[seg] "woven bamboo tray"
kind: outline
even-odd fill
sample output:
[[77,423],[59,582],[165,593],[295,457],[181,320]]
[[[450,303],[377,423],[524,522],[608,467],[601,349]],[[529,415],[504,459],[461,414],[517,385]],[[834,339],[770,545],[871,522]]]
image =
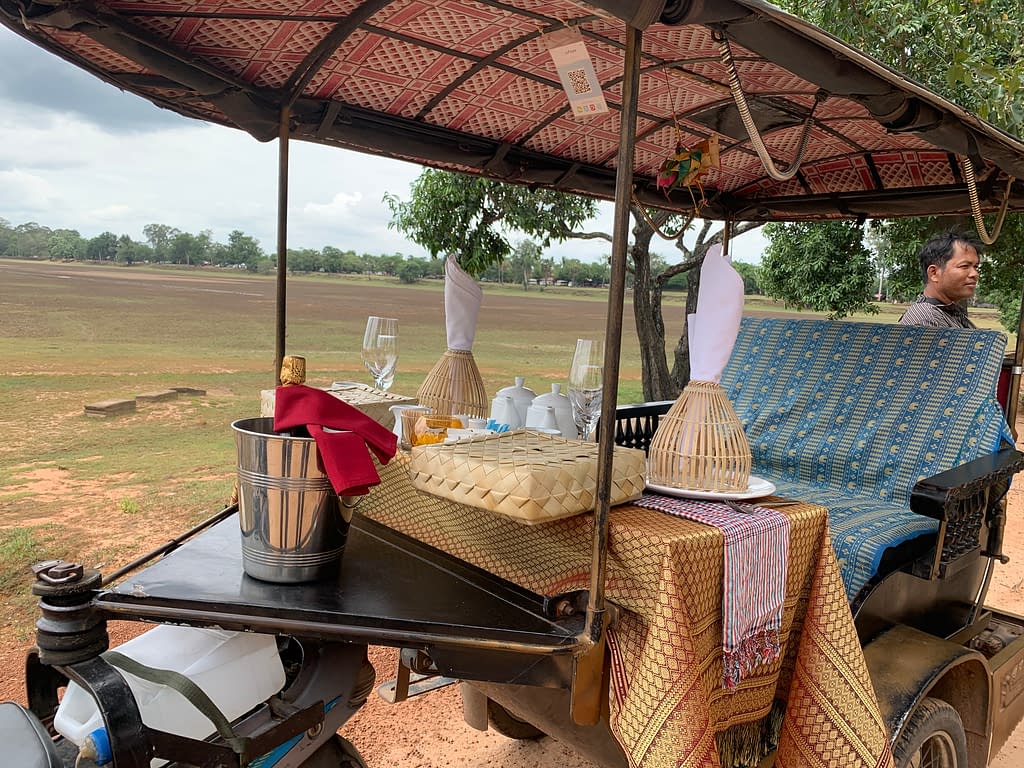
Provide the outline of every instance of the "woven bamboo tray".
[[[413,486],[419,490],[452,501],[507,516],[525,524],[537,524],[590,511],[595,507],[598,445],[529,431],[516,431],[445,445],[415,447],[411,452],[410,475]],[[617,504],[639,498],[644,489],[644,454],[641,450],[614,447],[610,503]]]
[[690,381],[668,411],[660,420],[648,451],[647,472],[650,483],[676,488],[720,492],[743,491],[747,489],[752,465],[751,450],[742,425],[724,391],[716,382]]
[[[369,385],[358,382],[346,382],[336,387],[326,388],[328,393],[351,405],[390,430],[394,424],[394,416],[390,409],[392,405],[412,404],[416,402],[415,398],[383,391]],[[261,416],[270,417],[274,416],[275,389],[261,391]]]

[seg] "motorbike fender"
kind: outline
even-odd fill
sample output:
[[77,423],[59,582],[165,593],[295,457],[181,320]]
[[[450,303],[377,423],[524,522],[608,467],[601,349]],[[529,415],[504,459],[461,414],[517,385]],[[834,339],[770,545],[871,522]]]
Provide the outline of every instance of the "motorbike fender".
[[991,737],[990,689],[991,681],[987,661],[981,653],[950,641],[904,625],[894,625],[876,635],[862,647],[883,720],[889,730],[891,743],[895,743],[917,705],[926,696],[938,698],[952,705],[960,715],[967,740],[969,765],[986,765]]

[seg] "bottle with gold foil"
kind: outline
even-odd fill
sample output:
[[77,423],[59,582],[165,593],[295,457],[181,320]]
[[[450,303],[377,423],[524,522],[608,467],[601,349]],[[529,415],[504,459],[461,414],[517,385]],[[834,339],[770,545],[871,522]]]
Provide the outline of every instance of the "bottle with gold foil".
[[[283,357],[279,377],[281,386],[291,386],[304,384],[306,380],[306,360],[303,356],[287,355]],[[309,437],[308,431],[303,427],[281,431],[276,434],[291,437]]]
[[306,379],[306,362],[304,357],[289,355],[283,357],[279,378],[281,386],[287,386],[299,384],[304,384]]

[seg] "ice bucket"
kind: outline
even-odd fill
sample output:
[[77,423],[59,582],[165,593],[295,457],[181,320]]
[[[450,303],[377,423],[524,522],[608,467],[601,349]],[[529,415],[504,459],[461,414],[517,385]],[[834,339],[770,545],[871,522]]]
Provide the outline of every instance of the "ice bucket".
[[264,581],[286,583],[314,581],[335,575],[342,556],[353,511],[335,493],[327,476],[319,469],[316,443],[312,438],[280,435],[273,432],[273,418],[247,418],[233,422],[238,462],[239,518],[241,530],[243,570],[250,576]]

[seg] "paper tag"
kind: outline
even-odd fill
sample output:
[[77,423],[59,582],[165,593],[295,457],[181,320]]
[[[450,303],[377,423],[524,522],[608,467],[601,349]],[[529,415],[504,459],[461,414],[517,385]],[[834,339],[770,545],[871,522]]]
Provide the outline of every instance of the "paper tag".
[[542,36],[558,72],[562,86],[568,98],[572,113],[578,117],[601,114],[609,111],[588,51],[578,27],[566,27]]

